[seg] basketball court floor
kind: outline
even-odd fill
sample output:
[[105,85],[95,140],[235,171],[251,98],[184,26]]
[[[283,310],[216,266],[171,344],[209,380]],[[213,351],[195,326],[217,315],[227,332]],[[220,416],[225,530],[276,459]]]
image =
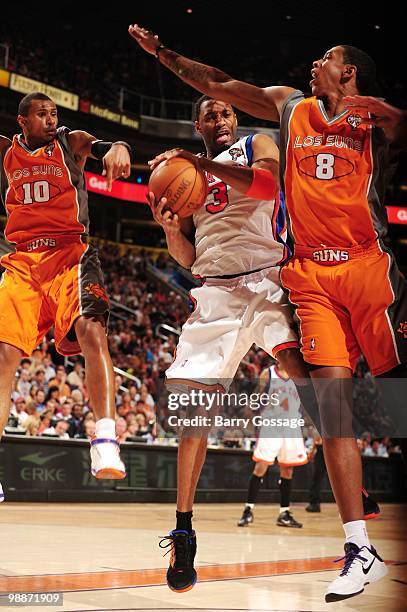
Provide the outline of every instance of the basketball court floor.
[[[342,602],[326,604],[323,596],[327,585],[334,577],[340,565],[332,562],[342,554],[343,536],[335,505],[323,504],[321,514],[306,514],[303,504],[293,505],[294,516],[305,525],[301,530],[276,527],[277,505],[256,505],[254,525],[243,528],[235,526],[242,512],[242,504],[197,504],[194,514],[194,525],[198,535],[197,567],[199,580],[195,588],[185,594],[174,594],[165,585],[165,574],[169,556],[162,557],[167,549],[158,548],[159,536],[165,536],[173,526],[174,506],[166,504],[73,504],[7,503],[0,505],[0,592],[63,593],[63,605],[17,608],[21,610],[106,611],[198,611],[213,612],[275,611],[364,610],[371,612],[407,611],[407,547],[406,506],[382,504],[382,517],[368,522],[371,541],[389,564],[389,575],[377,584],[367,586],[364,594]],[[0,608],[13,610],[2,597]]]

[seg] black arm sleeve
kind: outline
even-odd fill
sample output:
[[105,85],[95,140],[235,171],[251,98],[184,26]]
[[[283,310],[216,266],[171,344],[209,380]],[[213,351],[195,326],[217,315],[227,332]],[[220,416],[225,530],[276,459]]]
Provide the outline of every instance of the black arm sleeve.
[[129,150],[130,157],[132,161],[132,150],[130,145],[124,141],[117,141],[113,143],[112,142],[108,142],[97,140],[92,143],[91,148],[91,153],[94,157],[98,159],[102,159],[106,155],[113,145],[120,144],[124,146]]

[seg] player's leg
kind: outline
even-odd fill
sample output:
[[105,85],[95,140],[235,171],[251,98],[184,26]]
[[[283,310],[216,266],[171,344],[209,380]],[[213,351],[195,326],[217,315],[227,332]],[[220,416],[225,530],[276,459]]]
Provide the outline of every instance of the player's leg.
[[237,525],[241,527],[248,525],[253,522],[254,518],[253,513],[253,509],[257,499],[258,493],[263,482],[264,477],[270,464],[263,461],[256,461],[255,466],[249,481],[247,499],[242,516],[238,522]]
[[[12,387],[18,365],[23,355],[30,355],[38,344],[37,339],[42,298],[36,282],[32,278],[30,267],[30,257],[25,252],[21,257],[19,252],[13,253],[2,257],[2,265],[6,270],[3,274],[0,281],[0,438],[7,422],[11,405],[11,397]],[[4,500],[4,494],[0,484],[0,501]]]
[[294,382],[303,408],[312,422],[317,431],[320,432],[321,428],[320,420],[319,409],[314,387],[312,383],[308,367],[299,348],[286,348],[280,349],[277,347],[273,352],[275,357]]
[[320,512],[321,494],[320,495],[322,481],[327,472],[322,445],[322,440],[321,443],[316,446],[316,451],[313,460],[312,459],[313,465],[312,478],[310,487],[309,498],[309,504],[306,508],[306,512]]
[[299,340],[294,322],[294,311],[292,306],[288,301],[286,292],[282,289],[279,276],[280,268],[271,268],[261,286],[262,291],[253,305],[258,311],[254,318],[253,338],[255,343],[278,360],[293,380],[296,385],[297,391],[304,409],[318,431],[320,430],[320,422],[318,406],[313,385],[311,381],[309,371],[299,348]]
[[[337,579],[329,585],[326,595],[327,601],[349,597],[363,591],[365,582],[378,580],[387,572],[384,564],[370,545],[363,516],[363,508],[361,495],[362,481],[361,459],[352,428],[352,409],[351,382],[352,368],[360,352],[349,314],[349,309],[338,303],[336,285],[332,282],[333,274],[332,267],[326,267],[311,261],[294,258],[282,271],[281,277],[284,285],[289,289],[291,302],[297,305],[296,313],[301,323],[302,352],[307,363],[312,364],[312,377],[320,410],[325,460],[330,480],[343,522],[346,537],[345,552],[345,568]],[[347,287],[354,280],[345,278],[347,270],[352,275],[353,261],[340,265],[341,281]],[[359,282],[359,289],[363,293],[367,283],[364,279]],[[370,562],[377,559],[372,568]],[[367,567],[369,578],[364,573]]]
[[[166,373],[168,387],[172,394],[181,386],[182,390],[200,389],[211,395],[222,392],[233,377],[242,358],[248,350],[252,342],[242,329],[241,315],[246,311],[241,305],[240,297],[231,280],[226,288],[223,283],[207,283],[191,292],[195,307],[193,312],[184,326],[179,341],[174,361]],[[192,588],[196,581],[196,572],[194,568],[194,560],[196,549],[196,535],[192,525],[192,511],[197,485],[206,454],[208,427],[203,427],[183,429],[178,451],[177,480],[178,484],[176,522],[176,528],[164,539],[171,547],[171,557],[167,575],[167,584],[174,591],[183,592]],[[209,416],[203,398],[199,406],[189,405],[186,416]]]
[[[8,419],[11,405],[11,399],[12,387],[18,365],[24,352],[14,346],[1,342],[0,343],[0,425],[0,439],[2,435]],[[4,501],[4,493],[0,482],[0,502]]]
[[294,518],[290,509],[291,493],[293,472],[294,468],[292,467],[286,467],[280,466],[279,490],[280,494],[280,505],[279,514],[276,523],[279,526],[293,528],[301,528],[303,525]]
[[197,575],[194,565],[197,545],[195,532],[192,525],[193,505],[197,486],[202,468],[206,457],[208,432],[202,431],[198,428],[195,432],[182,430],[179,442],[177,461],[177,489],[176,522],[175,529],[171,531],[167,537],[160,541],[160,547],[171,546],[171,555],[167,575],[167,583],[170,589],[179,593],[188,591],[194,586],[197,580]]
[[80,316],[76,321],[74,326],[77,339],[85,360],[86,383],[96,420],[96,438],[91,442],[92,472],[97,478],[106,478],[121,479],[125,477],[125,467],[120,459],[118,444],[116,440],[115,425],[115,418],[114,371],[108,348],[106,329],[106,322],[104,316]]
[[125,477],[125,468],[120,458],[115,428],[114,373],[107,342],[107,324],[109,309],[109,301],[103,285],[103,276],[96,248],[79,242],[59,250],[51,257],[54,271],[53,281],[47,293],[48,308],[54,313],[55,323],[55,339],[57,350],[64,355],[74,355],[82,352],[85,358],[86,381],[96,418],[96,436],[91,442],[91,473],[97,478],[121,479]]
[[[178,592],[185,592],[193,588],[197,580],[197,574],[193,564],[196,552],[196,535],[192,525],[193,507],[198,481],[206,458],[208,433],[207,428],[198,427],[194,429],[190,428],[182,431],[179,442],[177,461],[177,490],[176,523],[175,528],[164,541],[168,541],[171,546],[171,557],[169,567],[167,571],[167,583],[171,590]],[[205,410],[203,405],[193,412],[194,416],[205,416]]]
[[[187,436],[181,434],[178,450],[177,479],[177,524],[176,529],[187,529],[192,530],[192,526],[191,522],[192,516],[192,510],[197,486],[202,468],[205,461],[207,449],[207,434],[196,436]],[[182,517],[186,513],[188,517]],[[188,520],[184,522],[184,518]]]
[[280,447],[277,456],[279,464],[280,476],[279,482],[280,496],[280,509],[277,521],[277,526],[296,528],[301,528],[302,524],[297,521],[293,516],[290,508],[292,481],[294,467],[304,465],[309,462],[303,438],[301,432],[298,432],[296,436],[293,431],[288,429],[283,428]]
[[[177,520],[176,529],[186,529],[192,532],[192,512],[198,481],[205,461],[207,449],[207,441],[210,428],[202,426],[185,428],[181,433],[178,449],[177,470]],[[189,416],[194,416],[208,417],[211,412],[206,410],[203,404],[189,412]],[[207,393],[212,393],[209,389]]]
[[23,355],[22,351],[16,347],[0,341],[0,438],[6,425],[9,415],[11,404],[12,387],[17,368]]
[[[311,375],[314,383],[320,407],[323,432],[323,450],[330,482],[341,516],[346,539],[345,544],[345,561],[344,568],[340,574],[328,587],[325,598],[327,602],[336,601],[357,595],[363,591],[366,583],[375,582],[387,574],[387,568],[371,544],[367,533],[362,500],[360,493],[362,486],[362,465],[360,453],[355,437],[351,435],[352,405],[351,394],[352,390],[351,381],[352,371],[348,368],[321,367],[312,371]],[[329,435],[332,430],[335,435]],[[343,437],[337,435],[343,432]]]

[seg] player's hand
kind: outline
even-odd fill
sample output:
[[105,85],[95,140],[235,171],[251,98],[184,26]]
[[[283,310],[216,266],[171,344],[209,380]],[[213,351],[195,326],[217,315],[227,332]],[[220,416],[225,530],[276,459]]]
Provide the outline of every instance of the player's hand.
[[137,24],[129,25],[128,31],[131,37],[135,39],[143,50],[155,56],[157,48],[161,45],[161,43],[157,35],[152,32],[141,27]]
[[199,159],[197,156],[190,152],[180,148],[176,148],[164,152],[156,156],[153,160],[149,160],[148,163],[150,170],[154,170],[160,163],[173,157],[181,157],[186,159],[192,162],[195,166],[199,167]]
[[103,158],[103,170],[102,175],[106,176],[108,191],[111,191],[113,181],[120,177],[125,178],[130,177],[131,165],[130,155],[128,149],[124,145],[118,144],[113,144],[111,148]]
[[395,127],[400,124],[405,116],[405,112],[397,108],[392,106],[380,99],[370,96],[365,96],[356,95],[352,96],[347,96],[342,99],[348,108],[356,107],[360,109],[366,109],[366,113],[370,113],[374,116],[363,118],[364,123],[372,124],[382,128],[390,128]]
[[153,192],[149,192],[147,195],[147,200],[152,212],[154,219],[157,223],[161,225],[166,232],[177,232],[181,231],[181,226],[179,218],[177,214],[165,208],[167,204],[167,200],[165,197],[160,199],[158,203],[155,196]]

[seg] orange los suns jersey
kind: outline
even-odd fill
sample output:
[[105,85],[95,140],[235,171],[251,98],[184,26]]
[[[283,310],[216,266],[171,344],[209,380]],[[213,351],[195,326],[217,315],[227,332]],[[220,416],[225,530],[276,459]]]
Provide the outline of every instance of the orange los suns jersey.
[[296,90],[287,100],[282,112],[280,139],[280,166],[281,182],[290,219],[289,231],[296,244],[313,247],[324,246],[349,247],[366,244],[385,235],[387,228],[387,215],[383,202],[387,144],[383,131],[362,122],[361,115],[356,111],[345,110],[337,116],[329,118],[322,101],[314,97],[305,99],[302,92]]
[[70,129],[60,126],[53,141],[45,146],[33,151],[27,147],[21,134],[13,137],[12,143],[4,155],[2,173],[2,198],[8,216],[5,232],[6,239],[11,243],[18,244],[46,237],[79,235],[88,233],[88,202],[84,174],[77,164],[69,145],[67,137]]

